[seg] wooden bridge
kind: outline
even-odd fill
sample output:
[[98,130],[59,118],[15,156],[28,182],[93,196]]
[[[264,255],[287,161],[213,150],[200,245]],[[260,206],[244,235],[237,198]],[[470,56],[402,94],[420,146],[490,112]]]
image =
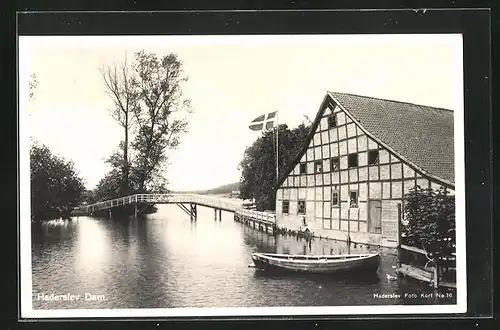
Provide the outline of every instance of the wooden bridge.
[[133,204],[134,206],[134,216],[136,217],[142,212],[139,208],[139,204],[176,204],[193,220],[197,220],[197,206],[209,207],[214,209],[215,219],[221,220],[222,211],[235,213],[235,218],[239,218],[243,216],[247,219],[252,219],[252,221],[260,226],[270,227],[275,224],[275,215],[271,213],[257,211],[245,209],[241,201],[231,201],[212,196],[192,194],[136,194],[115,199],[82,206],[75,209],[75,214],[84,214],[93,215],[97,212],[107,210],[111,211],[113,208]]

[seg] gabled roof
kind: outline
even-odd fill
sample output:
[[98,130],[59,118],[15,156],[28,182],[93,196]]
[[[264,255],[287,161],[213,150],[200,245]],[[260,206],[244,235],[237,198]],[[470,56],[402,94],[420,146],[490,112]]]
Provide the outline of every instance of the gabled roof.
[[332,102],[340,106],[353,121],[357,123],[366,134],[405,161],[411,166],[445,185],[454,187],[454,112],[450,110],[402,102],[335,92],[328,92],[312,125],[310,133],[306,142],[293,163],[282,176],[278,182],[280,186],[306,151],[315,133],[327,103]]

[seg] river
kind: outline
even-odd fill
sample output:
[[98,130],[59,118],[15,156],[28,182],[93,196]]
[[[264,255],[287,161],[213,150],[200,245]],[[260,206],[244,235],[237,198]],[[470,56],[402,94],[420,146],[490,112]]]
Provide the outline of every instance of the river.
[[[391,281],[386,278],[387,274],[394,275],[397,258],[394,249],[379,248],[383,259],[376,275],[364,278],[292,275],[282,276],[267,275],[250,267],[251,253],[255,251],[284,253],[325,254],[367,252],[377,248],[315,238],[310,244],[294,237],[272,236],[233,221],[233,214],[223,212],[221,221],[215,221],[213,209],[198,207],[198,219],[194,222],[175,205],[161,205],[155,214],[136,220],[114,220],[79,217],[66,221],[50,221],[32,226],[32,263],[33,309],[115,308],[231,307],[312,306],[333,306],[405,304],[455,304],[454,293],[449,293],[447,299],[424,298],[422,293],[431,293],[432,289],[420,283],[404,279]],[[43,298],[52,295],[74,295],[74,300],[47,300]]]

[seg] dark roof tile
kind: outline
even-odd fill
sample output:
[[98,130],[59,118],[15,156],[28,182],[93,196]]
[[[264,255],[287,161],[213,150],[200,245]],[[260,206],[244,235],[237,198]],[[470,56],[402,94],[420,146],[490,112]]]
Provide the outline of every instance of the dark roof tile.
[[331,92],[329,94],[371,134],[407,160],[427,173],[450,182],[454,185],[454,112],[450,110],[402,102],[386,100],[343,93]]

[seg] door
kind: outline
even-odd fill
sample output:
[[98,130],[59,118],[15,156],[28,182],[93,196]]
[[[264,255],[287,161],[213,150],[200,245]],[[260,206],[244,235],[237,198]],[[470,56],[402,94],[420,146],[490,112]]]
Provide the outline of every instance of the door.
[[368,203],[369,212],[368,213],[368,229],[370,233],[381,234],[381,201],[379,200],[369,200]]

